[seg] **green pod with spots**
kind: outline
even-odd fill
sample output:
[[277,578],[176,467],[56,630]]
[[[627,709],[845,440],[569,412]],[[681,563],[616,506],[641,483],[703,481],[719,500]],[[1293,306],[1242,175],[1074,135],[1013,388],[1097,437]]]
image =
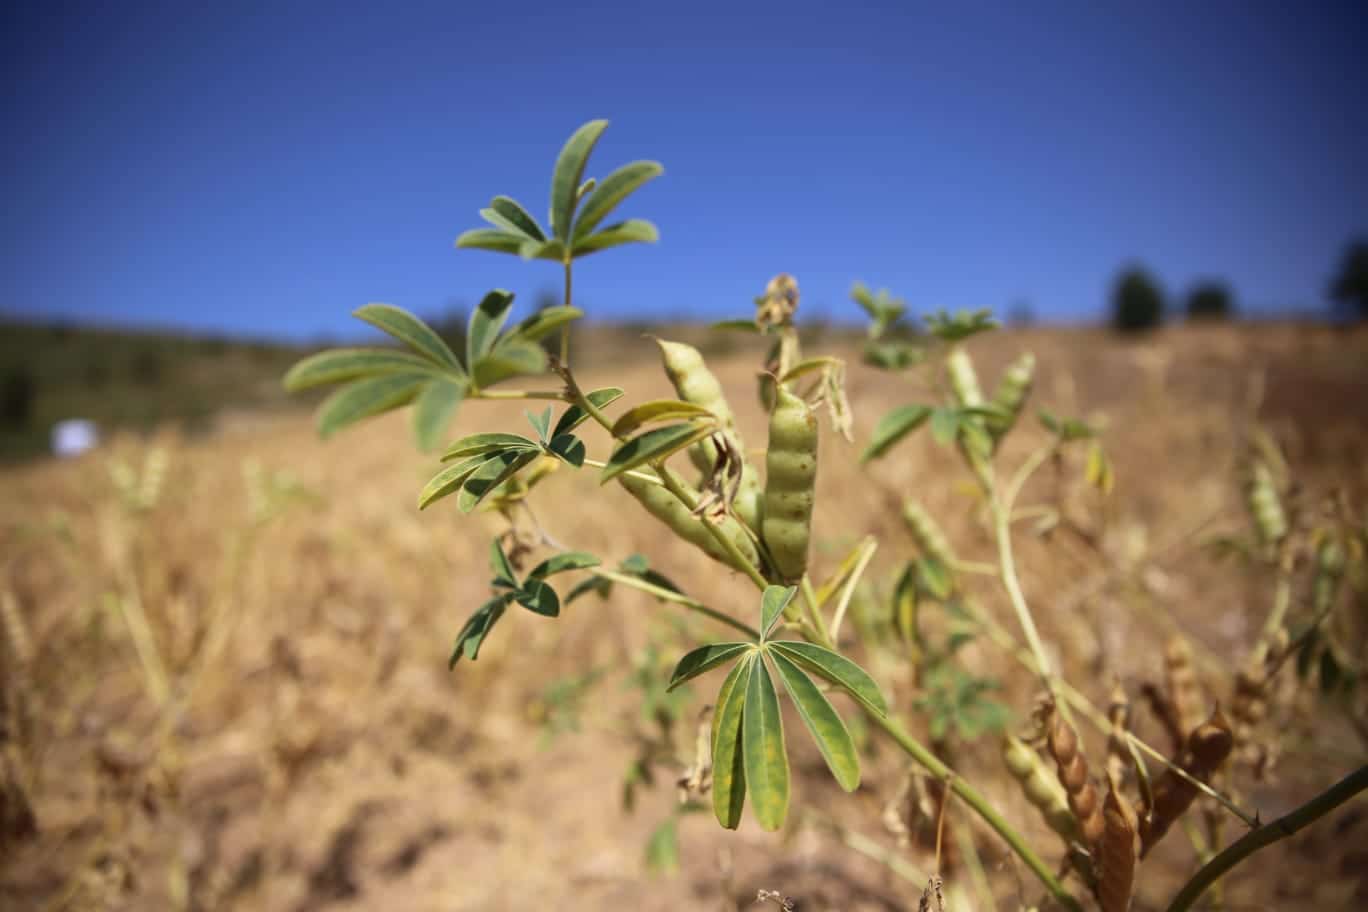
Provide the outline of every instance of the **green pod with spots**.
[[1246,501],[1261,542],[1268,547],[1276,546],[1288,533],[1287,517],[1271,473],[1262,461],[1254,463],[1246,493]]
[[1329,613],[1339,589],[1345,566],[1344,553],[1338,541],[1334,537],[1327,536],[1320,542],[1316,552],[1316,565],[1312,586],[1313,609],[1318,616]]
[[987,420],[988,428],[995,441],[1007,434],[1014,425],[1031,390],[1036,362],[1033,354],[1028,352],[1023,354],[1006,368],[994,393],[992,403],[997,412]]
[[956,558],[947,538],[932,516],[916,501],[909,499],[903,505],[903,517],[918,548],[925,556],[933,558],[949,569],[954,567]]
[[777,388],[776,405],[770,417],[762,527],[762,536],[778,573],[784,582],[796,583],[806,571],[810,538],[811,519],[814,503],[818,442],[817,420],[806,402],[782,387]]
[[[722,431],[738,454],[743,458],[740,483],[733,507],[737,516],[753,529],[759,530],[762,493],[757,471],[749,462],[744,460],[744,445],[736,425],[735,417],[720,383],[707,366],[701,352],[687,344],[657,339],[662,355],[663,366],[680,399],[707,409],[718,417]],[[706,475],[715,468],[718,456],[717,447],[712,439],[704,439],[690,448],[689,455],[695,466]]]
[[962,346],[955,345],[946,357],[945,365],[950,386],[957,402],[962,407],[978,407],[983,405],[983,398],[976,373],[968,353]]
[[1068,805],[1065,792],[1048,769],[1042,757],[1025,743],[1014,736],[1006,735],[1003,744],[1003,757],[1010,773],[1020,786],[1029,803],[1038,810],[1047,824],[1067,841],[1078,839],[1078,829],[1076,820]]
[[[699,502],[699,493],[685,485],[684,490],[693,503],[687,506],[663,485],[644,480],[631,473],[623,473],[617,477],[623,487],[653,516],[663,523],[682,539],[699,548],[715,560],[744,573],[745,567],[737,562],[717,541],[699,518],[691,514],[692,504]],[[759,566],[758,552],[751,537],[743,526],[733,516],[725,516],[713,522],[735,546],[740,554],[753,566]]]

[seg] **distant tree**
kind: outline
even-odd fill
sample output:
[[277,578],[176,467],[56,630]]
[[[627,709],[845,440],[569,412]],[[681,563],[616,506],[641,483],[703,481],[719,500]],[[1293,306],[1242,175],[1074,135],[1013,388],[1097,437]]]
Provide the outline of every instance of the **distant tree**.
[[1346,248],[1338,274],[1331,284],[1329,291],[1332,299],[1356,311],[1360,318],[1368,318],[1368,240],[1355,240]]
[[0,425],[10,429],[21,429],[27,426],[32,418],[37,394],[37,385],[32,373],[28,369],[21,367],[8,370],[0,380]]
[[1234,310],[1230,289],[1222,283],[1215,281],[1207,281],[1198,284],[1189,292],[1186,303],[1186,311],[1188,319],[1203,320],[1213,320],[1228,319]]
[[1142,268],[1134,267],[1122,272],[1117,281],[1113,292],[1112,309],[1112,320],[1114,328],[1123,332],[1143,331],[1158,327],[1162,321],[1164,306],[1162,295],[1155,281]]

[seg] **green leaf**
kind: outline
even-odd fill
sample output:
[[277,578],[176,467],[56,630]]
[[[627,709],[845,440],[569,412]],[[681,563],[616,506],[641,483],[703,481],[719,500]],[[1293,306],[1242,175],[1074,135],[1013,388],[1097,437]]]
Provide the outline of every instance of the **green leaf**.
[[772,585],[766,588],[762,594],[761,639],[768,636],[774,625],[796,593],[796,587],[787,587]]
[[517,201],[505,196],[496,196],[491,200],[490,209],[500,217],[510,231],[522,234],[528,238],[535,240],[545,240],[545,234],[534,218]]
[[770,656],[785,687],[838,784],[848,793],[858,787],[860,780],[860,769],[858,755],[848,730],[831,704],[810,678],[790,660],[777,651],[771,651]]
[[1097,430],[1082,420],[1075,418],[1061,419],[1043,408],[1037,412],[1040,423],[1048,430],[1058,436],[1063,441],[1071,441],[1089,438],[1097,436]]
[[645,863],[648,870],[655,875],[669,875],[679,872],[679,848],[676,818],[672,815],[659,825],[648,838],[645,855]]
[[875,682],[862,668],[848,659],[832,651],[816,645],[799,641],[774,641],[769,644],[770,648],[781,652],[804,668],[841,687],[870,710],[881,716],[887,716],[887,705]]
[[518,603],[534,613],[549,617],[558,617],[560,610],[560,603],[557,595],[552,587],[540,579],[529,579],[522,589],[515,594],[515,599]]
[[997,328],[998,324],[993,318],[990,310],[982,309],[974,311],[961,310],[952,316],[943,310],[925,317],[925,322],[929,331],[946,342],[957,342],[981,332]]
[[606,227],[596,233],[576,241],[572,250],[572,256],[581,257],[597,251],[629,243],[653,243],[659,240],[658,229],[649,221],[638,219],[632,219]]
[[861,359],[867,364],[883,370],[904,370],[923,362],[927,356],[927,348],[921,345],[898,341],[871,341],[866,343]]
[[691,650],[677,663],[666,690],[670,691],[682,684],[750,650],[754,650],[754,644],[742,642],[728,642],[730,643],[711,644]]
[[648,462],[664,458],[695,443],[714,432],[715,428],[712,424],[685,423],[658,428],[644,433],[620,445],[612,454],[600,477],[601,483],[605,483],[620,474]]
[[937,600],[946,601],[954,591],[954,579],[952,570],[935,557],[926,556],[917,560],[915,564],[918,582],[923,590]]
[[926,421],[932,410],[927,406],[913,404],[899,407],[885,415],[879,422],[875,429],[870,442],[860,457],[861,462],[867,462],[883,455],[895,444]]
[[600,565],[599,559],[593,555],[583,551],[572,551],[555,555],[540,563],[528,573],[528,579],[539,579],[558,573],[589,568]]
[[777,694],[763,661],[758,657],[754,660],[746,691],[742,725],[742,736],[745,773],[754,813],[762,828],[772,832],[782,827],[786,817],[789,800],[789,770]]
[[740,331],[755,334],[759,334],[763,331],[753,319],[731,319],[715,322],[709,325],[709,329],[718,330]]
[[341,429],[362,419],[405,405],[413,399],[430,377],[422,374],[392,374],[354,381],[335,392],[320,406],[316,419],[319,432],[325,439]]
[[441,459],[445,461],[457,458],[492,453],[499,450],[510,449],[521,449],[535,451],[539,449],[537,443],[521,435],[498,432],[487,432],[467,436],[456,440],[443,454]]
[[628,436],[646,424],[658,421],[677,419],[689,420],[699,418],[710,418],[716,421],[716,415],[706,408],[692,403],[677,400],[661,399],[646,402],[627,410],[614,423],[610,433],[619,437]]
[[341,348],[324,351],[304,358],[290,368],[282,382],[285,389],[292,392],[367,376],[398,373],[430,373],[437,377],[443,373],[427,359],[405,352],[378,349]]
[[753,654],[738,662],[724,681],[716,699],[712,728],[713,783],[712,790],[714,812],[719,823],[725,828],[735,830],[739,824],[745,799],[746,777],[742,740],[745,700],[751,673],[757,659]]
[[466,342],[467,348],[467,363],[473,372],[478,361],[493,349],[499,332],[506,320],[514,298],[512,293],[502,289],[495,289],[486,294],[469,318]]
[[[578,405],[571,405],[562,416],[553,430],[552,435],[553,439],[572,431],[589,418],[589,414]],[[615,387],[596,389],[586,394],[585,398],[596,408],[601,409],[623,395],[623,390]]]
[[424,451],[431,451],[439,444],[442,435],[465,395],[468,386],[463,382],[440,379],[433,381],[418,395],[413,416],[415,433],[419,448]]
[[934,409],[930,416],[930,426],[932,434],[936,441],[942,445],[947,445],[953,442],[958,434],[961,418],[959,409],[943,407]]
[[458,463],[445,467],[429,480],[420,493],[418,504],[420,510],[424,509],[432,503],[449,495],[460,489],[466,480],[473,472],[491,458],[488,454],[482,453],[470,457]]
[[478,249],[515,254],[520,253],[521,247],[528,240],[520,233],[512,233],[496,229],[473,229],[462,233],[455,241],[456,248],[471,249]]
[[492,457],[467,478],[458,497],[458,508],[464,513],[469,513],[500,485],[538,457],[540,452],[519,451],[504,451]]
[[501,340],[492,352],[475,362],[472,368],[472,376],[478,386],[485,387],[515,376],[533,375],[545,372],[548,362],[546,352],[534,343],[517,340]]
[[588,158],[601,135],[608,124],[608,120],[593,120],[580,127],[565,144],[559,155],[553,171],[550,206],[551,222],[554,237],[563,240],[569,240],[577,193]]
[[553,240],[544,241],[527,240],[522,243],[518,251],[521,258],[526,261],[540,259],[563,263],[565,247],[561,240]]
[[519,582],[515,570],[503,549],[499,538],[491,540],[490,557],[490,564],[491,570],[494,574],[494,583],[503,584],[512,589],[519,589]]
[[574,237],[576,241],[585,238],[624,199],[650,180],[662,174],[664,169],[657,161],[636,161],[618,168],[597,185],[588,198],[584,200],[579,216],[574,225]]
[[473,661],[477,659],[479,651],[485,638],[505,612],[510,596],[504,595],[490,600],[482,606],[470,617],[457,636],[454,648],[449,660],[449,669],[454,667],[463,656]]
[[553,306],[542,309],[521,322],[510,331],[508,336],[531,342],[538,341],[568,323],[583,316],[583,311],[575,307]]
[[408,345],[417,353],[446,368],[451,369],[461,376],[464,372],[456,356],[438,334],[416,316],[401,308],[385,304],[368,304],[353,312],[353,316],[367,322]]
[[586,448],[584,442],[572,434],[563,434],[552,438],[546,450],[576,468],[582,467],[586,456]]
[[535,416],[532,412],[525,410],[525,414],[533,428],[536,432],[540,441],[544,444],[547,442],[547,436],[549,432],[550,420],[552,413],[552,408],[548,405],[541,414]]

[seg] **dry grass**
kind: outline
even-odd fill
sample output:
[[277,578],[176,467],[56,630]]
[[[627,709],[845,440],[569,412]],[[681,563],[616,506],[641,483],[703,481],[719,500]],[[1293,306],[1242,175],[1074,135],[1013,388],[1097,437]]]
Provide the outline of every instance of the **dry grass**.
[[[140,511],[115,494],[103,453],[0,476],[0,591],[7,619],[0,668],[6,714],[0,740],[9,779],[32,803],[37,835],[0,842],[0,904],[7,909],[731,909],[751,906],[759,889],[779,890],[804,909],[911,909],[923,886],[898,876],[932,869],[932,849],[897,848],[880,815],[905,778],[899,755],[871,736],[864,787],[847,799],[823,771],[820,758],[790,719],[797,804],[835,822],[768,837],[748,820],[732,835],[701,814],[680,819],[681,875],[651,878],[642,865],[645,839],[676,802],[673,778],[693,760],[694,724],[676,725],[659,778],[629,815],[618,806],[623,774],[652,729],[617,671],[589,690],[576,731],[545,738],[546,687],[588,667],[614,668],[660,642],[666,667],[691,637],[712,634],[704,622],[668,623],[666,608],[635,592],[573,603],[558,622],[513,611],[491,637],[478,661],[445,671],[450,638],[485,593],[487,540],[500,527],[493,516],[461,519],[447,503],[420,515],[413,503],[433,461],[413,454],[403,418],[382,418],[323,445],[303,417],[240,419],[207,441],[160,440],[169,462],[156,506]],[[974,347],[981,375],[991,379],[1021,349],[1033,349],[1042,367],[1035,400],[1063,413],[1105,413],[1118,486],[1105,506],[1080,491],[1073,462],[1060,482],[1043,472],[1024,502],[1062,492],[1078,528],[1039,542],[1022,530],[1018,563],[1043,632],[1075,687],[1102,706],[1117,676],[1132,694],[1164,679],[1164,641],[1178,631],[1192,644],[1197,678],[1223,699],[1265,616],[1270,581],[1214,562],[1194,547],[1197,536],[1245,525],[1235,461],[1255,385],[1261,420],[1279,436],[1304,490],[1344,489],[1358,505],[1368,500],[1368,334],[1288,327],[1175,329],[1135,344],[1092,331],[1023,331],[992,336]],[[898,506],[913,493],[944,527],[961,558],[991,560],[991,536],[954,457],[921,435],[861,475],[843,441],[824,440],[813,560],[820,578],[866,533],[882,540],[870,578],[885,581],[909,546]],[[699,599],[727,611],[754,611],[750,584],[667,537],[621,492],[566,473],[539,489],[536,512],[556,539],[615,561],[640,550]],[[1237,872],[1225,889],[1228,907],[1345,907],[1368,901],[1361,802]],[[1281,749],[1276,778],[1243,793],[1269,820],[1362,760],[1365,744],[1309,694],[1284,688],[1271,696],[1267,734]],[[959,817],[965,852],[946,853],[949,907],[981,907],[989,892],[1004,909],[1039,892],[998,843]],[[995,744],[946,745],[951,760],[1055,859],[1061,846],[1005,773]],[[1136,908],[1154,908],[1195,868],[1192,847],[1175,832],[1138,871]],[[886,409],[921,394],[887,375],[856,366],[848,381],[861,441]],[[750,374],[760,357],[744,344],[717,365],[748,441],[764,440]],[[1000,676],[1017,720],[1029,718],[1035,683],[985,639],[962,653],[970,666]],[[586,385],[621,384],[637,401],[669,393],[665,377],[645,360],[620,373],[589,372]],[[912,679],[883,656],[866,657],[915,732]],[[520,410],[468,404],[456,430],[518,428]],[[1006,601],[989,580],[975,587],[981,605],[1014,631]],[[265,482],[284,470],[321,499],[291,496]],[[1010,439],[1004,458],[1016,462],[1039,440],[1034,430]],[[1133,730],[1162,747],[1164,730],[1141,710]],[[1105,756],[1105,733],[1080,731],[1094,764]],[[124,440],[117,448],[137,468],[147,444]],[[688,712],[702,708],[713,682],[703,682]],[[976,854],[985,880],[972,887]]]

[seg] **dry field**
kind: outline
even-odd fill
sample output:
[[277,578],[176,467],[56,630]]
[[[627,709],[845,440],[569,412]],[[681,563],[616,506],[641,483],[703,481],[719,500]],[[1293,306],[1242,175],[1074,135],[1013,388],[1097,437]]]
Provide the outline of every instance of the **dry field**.
[[[788,720],[796,792],[787,832],[765,835],[747,815],[739,832],[723,832],[707,813],[680,817],[678,874],[650,874],[644,862],[648,838],[676,806],[675,780],[693,757],[694,720],[718,682],[704,678],[668,735],[642,713],[634,668],[659,681],[688,644],[717,631],[631,590],[573,602],[558,621],[510,611],[476,662],[445,668],[452,636],[487,593],[487,549],[497,516],[460,517],[450,500],[420,515],[413,503],[436,460],[414,454],[404,416],[376,419],[323,444],[303,415],[235,417],[209,438],[121,442],[73,462],[27,466],[0,475],[0,680],[4,701],[0,730],[0,905],[3,909],[280,910],[753,909],[758,889],[782,890],[804,910],[914,909],[934,853],[917,836],[926,823],[893,800],[906,781],[906,761],[872,730],[863,749],[865,782],[852,797],[839,791],[795,719]],[[1105,504],[1078,484],[1078,460],[1033,481],[1027,503],[1061,497],[1079,529],[1039,540],[1022,524],[1018,559],[1027,596],[1070,681],[1100,707],[1118,678],[1136,703],[1136,732],[1159,746],[1165,740],[1139,699],[1140,685],[1161,680],[1163,640],[1176,629],[1190,639],[1210,695],[1223,701],[1267,611],[1271,581],[1197,547],[1208,536],[1247,528],[1238,475],[1241,442],[1254,415],[1281,441],[1309,509],[1334,488],[1368,507],[1368,331],[1248,326],[1175,329],[1132,343],[1095,330],[1023,330],[991,334],[970,347],[988,379],[1019,350],[1033,349],[1041,364],[1036,401],[1064,414],[1104,415],[1118,483]],[[897,504],[913,494],[940,518],[964,557],[992,560],[991,538],[957,459],[922,433],[861,473],[855,447],[825,436],[817,513],[819,578],[865,533],[882,541],[869,577],[882,592],[910,547]],[[549,535],[614,563],[638,551],[704,603],[749,616],[757,602],[751,585],[663,534],[622,491],[565,471],[539,489],[534,509]],[[1360,799],[1240,869],[1224,884],[1226,909],[1363,908],[1368,898],[1368,804]],[[1236,779],[1241,800],[1270,820],[1363,762],[1368,746],[1360,729],[1285,672],[1260,735],[1278,754],[1266,780]],[[955,807],[945,880],[960,908],[1017,909],[1037,902],[1040,888],[990,834]],[[1025,829],[1053,863],[1063,848],[1012,786],[993,738],[943,744],[949,760]],[[888,407],[924,396],[912,382],[855,365],[848,380],[859,445]],[[1177,829],[1142,867],[1135,909],[1157,909],[1195,868],[1193,844]],[[1035,681],[985,638],[960,652],[966,667],[999,678],[1016,727],[1030,718]],[[718,363],[749,441],[764,440],[751,378],[760,356],[742,343]],[[908,673],[888,653],[860,654],[913,732],[926,735]],[[622,385],[634,401],[668,394],[667,382],[646,353],[620,372],[588,371],[585,386]],[[164,478],[155,499],[119,493],[108,468],[114,457],[140,472],[150,448],[165,454]],[[528,430],[518,408],[469,402],[452,431]],[[654,753],[656,775],[623,810],[623,776],[642,751]],[[1006,599],[991,578],[973,584],[982,609],[1016,631]],[[1034,423],[1005,447],[1013,463],[1042,438]],[[1103,737],[1085,731],[1091,756],[1103,756]],[[603,434],[587,432],[592,456],[605,454]],[[17,810],[26,800],[37,823],[29,833]],[[910,846],[897,841],[897,822],[914,830]]]

